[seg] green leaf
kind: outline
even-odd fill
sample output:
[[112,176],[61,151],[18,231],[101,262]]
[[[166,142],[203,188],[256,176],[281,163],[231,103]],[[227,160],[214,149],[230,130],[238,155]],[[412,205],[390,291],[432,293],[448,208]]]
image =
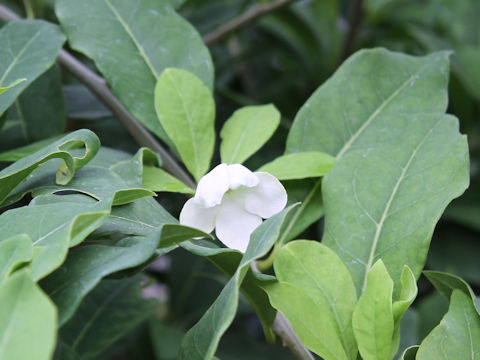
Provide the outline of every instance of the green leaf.
[[132,157],[128,154],[118,151],[102,147],[91,161],[80,170],[76,172],[75,177],[66,185],[59,186],[54,184],[52,180],[59,164],[52,162],[44,165],[17,188],[6,202],[16,202],[26,194],[31,192],[35,196],[70,191],[80,192],[98,200],[108,200],[113,198],[113,206],[122,205],[147,196],[155,196],[154,192],[144,188],[141,183],[144,163],[158,163],[156,155],[148,149],[142,148]]
[[13,272],[13,270],[22,264],[30,261],[33,257],[32,242],[26,234],[19,234],[0,242],[0,283]]
[[[448,53],[444,52],[418,58],[378,49],[360,51],[348,59],[328,81],[316,91],[297,114],[287,141],[287,153],[310,151],[325,152],[337,158],[337,164],[324,179],[323,199],[326,213],[324,242],[335,250],[349,266],[358,290],[364,285],[367,271],[383,251],[382,257],[395,283],[394,294],[398,294],[398,283],[403,264],[407,263],[417,277],[421,271],[433,227],[447,203],[462,192],[467,184],[468,162],[465,139],[458,135],[456,119],[441,117],[447,105]],[[412,174],[423,165],[425,176],[436,183],[428,187],[432,193],[427,193],[415,183],[418,194],[407,189],[416,179]],[[397,225],[402,228],[402,240],[393,244],[400,236],[393,233]],[[429,200],[415,202],[421,195]],[[402,219],[407,213],[414,221]],[[439,148],[432,149],[431,143],[437,143]],[[299,208],[297,219],[304,217]],[[449,180],[445,174],[457,174]],[[401,223],[409,224],[408,228],[401,227]],[[411,207],[403,209],[409,202]],[[438,176],[437,172],[446,176]]]
[[0,162],[14,162],[19,160],[38,151],[47,146],[55,142],[65,135],[57,135],[55,137],[43,140],[38,141],[31,144],[27,145],[0,153]]
[[414,275],[408,266],[404,266],[402,273],[400,278],[401,288],[398,300],[393,302],[392,309],[394,321],[394,330],[390,358],[393,358],[397,352],[400,344],[400,328],[403,317],[406,311],[410,306],[413,302],[417,296],[418,290],[416,283],[416,279]]
[[27,81],[26,77],[21,79],[18,79],[14,81],[6,86],[2,87],[0,87],[0,94],[1,94],[6,91],[23,82],[23,81]]
[[188,194],[194,194],[196,190],[194,190],[179,180],[162,169],[152,166],[144,166],[143,177],[142,183],[144,187],[150,190],[157,192],[172,192]]
[[121,240],[112,246],[96,244],[85,246],[71,250],[65,263],[55,272],[41,282],[42,287],[58,307],[59,315],[59,326],[63,325],[74,313],[84,296],[96,286],[103,277],[118,271],[135,267],[144,263],[155,254],[156,248],[165,248],[174,246],[184,241],[197,237],[207,237],[209,235],[195,229],[175,224],[165,224],[162,228],[152,232],[148,237],[129,237]]
[[[323,151],[336,156],[338,162],[323,180],[323,197],[325,209],[325,233],[323,242],[339,254],[349,268],[359,293],[365,288],[367,272],[380,257],[394,280],[394,298],[398,297],[401,272],[404,265],[408,265],[417,278],[423,267],[434,226],[448,203],[463,192],[468,184],[468,150],[465,138],[458,133],[458,119],[443,114],[447,105],[448,53],[439,53],[417,58],[380,49],[359,51],[342,65],[332,78],[319,88],[298,114],[287,142],[288,151]],[[317,114],[323,114],[320,120]]]
[[322,244],[313,241],[299,240],[290,243],[282,248],[275,257],[274,268],[279,281],[262,286],[267,292],[273,306],[287,317],[299,338],[307,347],[326,360],[345,359],[356,359],[358,352],[351,321],[357,299],[356,292],[352,279],[346,267],[338,256],[331,250]]
[[171,146],[172,143],[158,121],[154,106],[154,90],[157,79],[165,68],[172,67],[182,68],[195,74],[211,89],[213,85],[213,67],[210,55],[201,38],[195,29],[174,11],[167,0],[139,0],[132,9],[131,0],[86,0],[82,1],[72,0],[61,0],[56,2],[56,13],[69,39],[71,46],[94,60],[98,68],[110,84],[114,92],[133,116]]
[[424,271],[424,274],[435,287],[438,292],[448,299],[450,298],[454,290],[459,290],[466,294],[470,296],[476,308],[479,315],[480,315],[480,301],[475,295],[469,284],[459,277],[448,273],[436,271]]
[[394,315],[392,309],[392,302],[393,282],[382,260],[378,260],[368,273],[366,288],[360,297],[353,313],[352,322],[355,336],[362,359],[369,360],[389,360],[391,355],[392,339],[394,331]]
[[17,98],[12,106],[8,109],[6,127],[0,134],[1,149],[9,149],[52,137],[59,134],[63,133],[65,126],[65,107],[60,76],[59,67],[55,65],[39,77]]
[[293,153],[281,156],[271,162],[264,165],[258,170],[270,173],[280,180],[302,179],[312,177],[320,177],[325,175],[335,164],[335,158],[325,153],[317,152],[301,152],[297,153]]
[[[63,160],[58,169],[56,176],[56,182],[60,185],[65,185],[72,180],[75,172],[89,162],[92,157],[94,157],[100,145],[99,141],[95,134],[88,130],[78,130],[68,135],[35,153],[23,158],[0,171],[0,204],[4,201],[11,192],[25,179],[42,164],[51,159],[57,158]],[[86,150],[79,153],[73,150],[83,146]]]
[[71,351],[76,352],[81,359],[89,359],[95,356],[128,333],[151,315],[157,305],[157,301],[150,299],[146,299],[142,296],[138,278],[131,278],[126,280],[104,280],[85,298],[73,318],[60,329],[59,336],[61,341],[69,347]]
[[239,288],[249,269],[250,263],[256,259],[265,255],[273,245],[279,236],[282,225],[286,215],[294,208],[291,206],[267,220],[253,232],[248,248],[243,256],[235,273],[224,288],[216,300],[202,317],[197,324],[189,330],[183,339],[181,348],[178,359],[184,359],[193,360],[197,359],[206,360],[212,359],[221,337],[233,320],[237,309],[238,304]]
[[158,79],[155,89],[155,107],[158,119],[169,137],[173,142],[180,156],[188,170],[192,173],[197,181],[208,171],[213,153],[215,140],[214,122],[215,118],[215,103],[209,89],[194,75],[186,71],[179,69],[169,68],[164,71]]
[[[12,21],[1,28],[0,35],[0,48],[4,50],[0,54],[0,88],[10,87],[9,91],[2,93],[0,100],[0,115],[4,113],[6,109],[10,107],[21,92],[26,88],[40,75],[50,68],[55,61],[58,54],[65,40],[65,36],[61,32],[56,26],[40,20],[21,20],[19,21]],[[18,79],[27,79],[18,83]],[[16,82],[15,86],[11,87]]]
[[231,117],[226,121],[220,133],[222,141],[220,147],[220,152],[222,163],[227,163],[231,164],[238,163],[242,163],[262,147],[274,133],[280,122],[280,114],[274,105],[270,104],[269,105],[253,106],[248,106],[235,111]]
[[7,279],[0,283],[0,329],[0,359],[5,360],[32,359],[49,360],[53,354],[56,341],[56,309],[50,300],[32,280],[28,271],[24,270],[15,273]]
[[29,266],[32,271],[32,276],[36,281],[48,274],[61,265],[65,258],[69,247],[77,245],[102,224],[109,212],[110,208],[110,202],[88,203],[68,202],[68,196],[57,196],[57,202],[36,205],[34,201],[30,205],[6,211],[0,217],[0,231],[4,239],[24,234],[30,238],[33,246],[34,256]]
[[480,352],[480,316],[472,303],[471,297],[460,290],[454,290],[451,297],[449,310],[440,323],[422,342],[416,356],[416,360],[425,360],[436,359],[440,360],[455,359],[468,359],[475,360],[479,358]]

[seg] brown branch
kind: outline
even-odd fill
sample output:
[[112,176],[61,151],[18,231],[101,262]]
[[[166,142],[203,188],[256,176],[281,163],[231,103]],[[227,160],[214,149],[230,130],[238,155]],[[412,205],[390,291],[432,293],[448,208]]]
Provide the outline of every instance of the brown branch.
[[[58,57],[58,61],[64,68],[70,72],[95,94],[104,105],[110,109],[115,116],[140,146],[145,146],[160,154],[163,161],[163,167],[190,187],[195,188],[195,184],[188,174],[181,168],[173,156],[135,119],[121,103],[108,86],[106,82],[102,77],[98,76],[65,50],[61,50]],[[0,5],[0,19],[5,20],[18,20],[20,17],[4,5]]]
[[363,17],[363,13],[362,9],[363,5],[363,0],[352,0],[350,9],[349,13],[348,26],[348,31],[346,35],[339,65],[345,60],[349,57],[352,51],[354,42],[357,35]]
[[209,46],[219,42],[224,39],[237,30],[266,15],[290,4],[297,0],[278,0],[272,2],[259,4],[255,6],[250,10],[226,23],[215,30],[205,35],[203,38],[204,43]]
[[274,332],[281,338],[284,346],[288,347],[290,351],[294,356],[296,360],[314,360],[314,357],[300,340],[292,328],[289,322],[282,313],[278,312],[277,313],[273,326]]

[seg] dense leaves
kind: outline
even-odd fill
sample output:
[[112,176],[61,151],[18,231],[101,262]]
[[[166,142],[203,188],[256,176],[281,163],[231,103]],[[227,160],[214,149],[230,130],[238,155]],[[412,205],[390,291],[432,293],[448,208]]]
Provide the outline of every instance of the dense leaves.
[[167,67],[181,68],[196,74],[211,89],[213,81],[213,71],[210,56],[195,29],[175,12],[167,0],[138,0],[132,10],[131,1],[93,0],[84,1],[62,0],[56,3],[56,12],[73,48],[77,49],[93,59],[101,72],[109,82],[114,91],[132,115],[165,141],[172,143],[156,117],[153,96],[156,80]]

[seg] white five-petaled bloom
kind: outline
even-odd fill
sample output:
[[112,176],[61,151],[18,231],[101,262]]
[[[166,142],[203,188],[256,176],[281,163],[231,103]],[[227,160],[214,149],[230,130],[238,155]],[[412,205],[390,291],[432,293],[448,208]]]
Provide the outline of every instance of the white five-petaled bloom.
[[271,174],[264,172],[252,172],[241,164],[233,164],[229,165],[221,163],[200,179],[194,196],[185,203],[180,215],[180,224],[197,228],[207,233],[211,233],[215,227],[218,239],[228,247],[244,252],[246,251],[252,232],[262,223],[262,219],[268,218],[278,213],[287,205],[287,194],[281,183]]

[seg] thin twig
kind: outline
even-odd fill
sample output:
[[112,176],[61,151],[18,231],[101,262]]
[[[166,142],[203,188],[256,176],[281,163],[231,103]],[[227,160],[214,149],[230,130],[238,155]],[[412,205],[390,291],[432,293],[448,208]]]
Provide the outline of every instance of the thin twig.
[[363,0],[352,0],[350,9],[349,13],[348,26],[348,31],[346,35],[339,65],[346,59],[348,58],[352,51],[354,42],[357,35],[362,20],[363,14],[362,10],[363,4]]
[[219,42],[227,37],[233,32],[247,25],[261,17],[281,8],[289,5],[297,0],[279,0],[272,2],[259,4],[255,6],[250,10],[226,23],[203,37],[204,43],[209,46]]
[[274,331],[282,340],[284,346],[288,347],[291,352],[297,360],[314,360],[314,357],[300,340],[292,328],[289,322],[282,313],[278,312],[277,313],[273,326]]
[[[102,103],[111,110],[115,116],[132,136],[139,145],[148,147],[161,155],[163,162],[163,167],[190,187],[195,188],[195,184],[188,174],[180,167],[174,158],[127,110],[113,93],[103,78],[97,75],[89,69],[65,50],[61,50],[58,57],[58,61],[62,66],[76,77],[97,96]],[[7,20],[15,20],[20,17],[4,5],[0,5],[0,19]]]

